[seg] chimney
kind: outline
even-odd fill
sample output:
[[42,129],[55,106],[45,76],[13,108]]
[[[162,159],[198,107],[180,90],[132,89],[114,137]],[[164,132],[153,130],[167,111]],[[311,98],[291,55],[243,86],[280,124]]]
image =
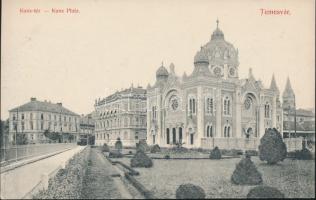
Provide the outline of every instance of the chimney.
[[35,97],[31,97],[30,101],[31,100],[32,101],[36,101],[36,98]]
[[62,103],[60,102],[58,103],[57,104],[57,105],[62,106]]

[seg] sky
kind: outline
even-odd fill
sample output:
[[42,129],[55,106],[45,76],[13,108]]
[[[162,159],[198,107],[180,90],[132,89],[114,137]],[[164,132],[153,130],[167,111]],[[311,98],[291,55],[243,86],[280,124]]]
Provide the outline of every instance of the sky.
[[[219,28],[224,32],[226,41],[232,43],[239,51],[239,78],[246,78],[250,67],[256,79],[260,79],[265,87],[269,87],[273,73],[282,96],[288,76],[295,93],[297,108],[315,108],[315,29],[314,12],[315,4],[313,0],[261,0],[223,0],[219,1],[211,0],[137,0],[131,1],[115,0],[27,0],[3,0],[2,4],[1,67],[1,119],[7,119],[10,109],[28,102],[32,96],[42,101],[62,102],[65,107],[79,114],[86,114],[94,110],[95,99],[105,97],[118,90],[129,87],[132,83],[135,87],[139,85],[144,87],[155,82],[155,73],[162,62],[168,68],[171,62],[175,64],[175,70],[178,75],[189,74],[193,71],[193,59],[200,46],[207,43],[216,27],[216,19],[219,18]],[[261,9],[287,9],[290,15],[261,15]],[[78,9],[79,13],[52,13],[52,9],[68,9]],[[40,9],[41,13],[21,13],[19,9]]]

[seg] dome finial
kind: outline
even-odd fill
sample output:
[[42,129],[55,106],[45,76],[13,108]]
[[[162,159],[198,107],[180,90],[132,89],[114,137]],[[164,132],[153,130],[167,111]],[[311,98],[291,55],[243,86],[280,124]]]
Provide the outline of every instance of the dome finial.
[[217,25],[217,30],[218,28],[219,22],[218,17],[216,21]]

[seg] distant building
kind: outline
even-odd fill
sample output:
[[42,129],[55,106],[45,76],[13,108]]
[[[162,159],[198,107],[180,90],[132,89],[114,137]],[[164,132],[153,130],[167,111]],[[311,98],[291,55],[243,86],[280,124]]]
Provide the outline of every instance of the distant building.
[[[300,109],[296,109],[295,102],[295,95],[293,90],[291,86],[290,80],[288,78],[286,85],[283,95],[283,135],[284,138],[293,138],[302,137],[306,139],[307,141],[315,143],[315,114],[312,110]],[[296,114],[296,127],[295,126],[295,116]],[[296,129],[296,133],[295,134],[295,129]]]
[[76,141],[78,139],[79,127],[79,122],[80,116],[62,106],[62,103],[53,103],[45,101],[39,101],[35,98],[31,98],[30,102],[27,103],[10,110],[9,113],[9,138],[12,143],[15,139],[15,134],[19,134],[27,136],[27,141],[31,143],[40,143],[49,141],[44,135],[45,130],[52,132],[56,132],[60,133],[73,135],[73,141]]
[[102,145],[106,143],[110,145],[114,145],[117,139],[120,138],[124,146],[134,146],[141,139],[146,139],[146,90],[141,87],[134,88],[132,85],[130,88],[117,92],[101,100],[96,100],[95,105],[95,111],[94,115],[95,123],[95,141],[96,145]]
[[85,115],[81,115],[80,120],[80,131],[79,136],[80,134],[80,140],[84,140],[87,141],[90,137],[94,136],[95,126],[95,121],[93,117],[92,118],[93,113]]

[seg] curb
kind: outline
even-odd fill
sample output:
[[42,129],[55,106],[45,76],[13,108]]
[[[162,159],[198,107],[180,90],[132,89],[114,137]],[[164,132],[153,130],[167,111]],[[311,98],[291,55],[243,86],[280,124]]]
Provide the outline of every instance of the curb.
[[17,168],[21,167],[28,164],[42,160],[53,156],[67,151],[72,149],[74,148],[69,148],[59,151],[46,155],[42,156],[27,160],[18,164],[14,165],[14,163],[10,166],[11,165],[6,166],[2,167],[4,168],[0,170],[0,174],[5,172],[10,171]]

